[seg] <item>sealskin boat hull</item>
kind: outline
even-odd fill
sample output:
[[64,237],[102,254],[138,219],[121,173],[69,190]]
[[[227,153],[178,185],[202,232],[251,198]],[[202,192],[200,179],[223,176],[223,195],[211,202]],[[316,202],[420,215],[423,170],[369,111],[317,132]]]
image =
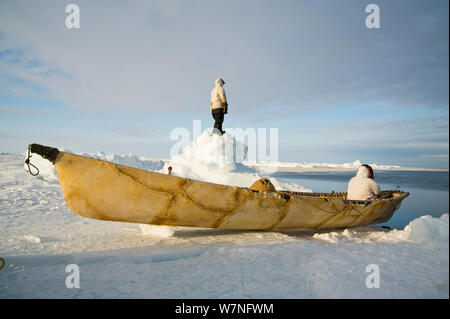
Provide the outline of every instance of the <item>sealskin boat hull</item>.
[[[388,198],[371,201],[345,201],[345,193],[332,193],[326,194],[289,192],[285,191],[265,192],[253,191],[248,188],[216,184],[137,169],[105,161],[72,154],[54,149],[52,161],[57,171],[63,195],[70,210],[83,217],[108,221],[129,222],[145,224],[230,229],[315,229],[352,227],[385,222],[391,218],[395,210],[399,208],[401,201],[410,194],[399,191],[391,191]],[[44,158],[48,158],[48,153],[43,153]]]

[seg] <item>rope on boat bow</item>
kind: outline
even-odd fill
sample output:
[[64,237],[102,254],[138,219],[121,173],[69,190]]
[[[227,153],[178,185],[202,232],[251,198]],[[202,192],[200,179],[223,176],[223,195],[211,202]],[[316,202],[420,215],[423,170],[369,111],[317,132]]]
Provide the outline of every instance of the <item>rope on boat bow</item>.
[[[30,164],[30,159],[32,156],[30,150],[30,145],[28,148],[28,155],[25,161],[25,164],[27,164],[29,172],[32,176],[37,176],[39,174],[39,170],[36,166],[31,163]],[[36,169],[36,173],[33,173],[30,166],[34,167]]]
[[[48,160],[54,164],[59,153],[59,150],[55,148],[45,146],[37,144],[30,144],[28,147],[28,155],[26,161],[25,159],[25,164],[27,164],[28,168],[29,171],[32,176],[36,176],[39,174],[39,170],[36,166],[31,163],[30,162],[30,158],[32,157],[31,153],[35,153],[39,155]],[[36,173],[31,172],[31,166],[35,168],[36,169]]]

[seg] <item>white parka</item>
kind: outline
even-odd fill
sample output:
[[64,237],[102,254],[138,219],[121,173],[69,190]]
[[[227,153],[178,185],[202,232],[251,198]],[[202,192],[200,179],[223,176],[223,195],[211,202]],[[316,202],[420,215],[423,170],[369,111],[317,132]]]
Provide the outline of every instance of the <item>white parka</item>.
[[380,190],[379,186],[373,179],[369,178],[369,171],[367,167],[361,166],[358,170],[357,175],[350,180],[348,186],[348,190],[347,199],[352,200],[359,200],[374,199],[380,194]]
[[215,88],[212,89],[211,94],[211,110],[219,108],[223,108],[225,111],[227,108],[227,101],[225,93],[223,86],[224,82],[222,79],[217,79],[215,82]]

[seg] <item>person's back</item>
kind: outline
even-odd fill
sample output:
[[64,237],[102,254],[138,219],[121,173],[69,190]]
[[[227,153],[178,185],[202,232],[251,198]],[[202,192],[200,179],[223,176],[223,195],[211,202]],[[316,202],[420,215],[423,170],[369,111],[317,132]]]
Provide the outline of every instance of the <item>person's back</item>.
[[223,87],[224,81],[221,79],[217,79],[215,82],[215,87],[212,89],[211,94],[211,111],[215,109],[220,109],[224,110],[225,115],[226,113],[227,103],[225,91]]
[[360,200],[375,199],[380,193],[380,189],[377,183],[373,179],[373,172],[371,167],[367,165],[362,165],[358,170],[357,175],[349,181],[347,195],[347,199],[352,200]]

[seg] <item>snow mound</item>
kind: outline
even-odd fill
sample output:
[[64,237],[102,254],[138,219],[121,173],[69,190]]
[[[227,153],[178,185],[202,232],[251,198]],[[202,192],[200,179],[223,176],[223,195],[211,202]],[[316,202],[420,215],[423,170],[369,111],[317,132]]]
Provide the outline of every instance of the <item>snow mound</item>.
[[428,215],[413,220],[402,230],[385,231],[387,230],[380,231],[380,227],[376,226],[355,228],[355,229],[348,229],[338,232],[327,232],[314,234],[313,238],[329,242],[335,244],[346,242],[365,243],[369,243],[375,241],[393,243],[408,241],[432,248],[439,249],[448,250],[449,244],[449,214],[443,214],[439,219]]
[[223,135],[209,133],[208,131],[204,131],[195,141],[184,147],[182,154],[176,154],[172,157],[172,161],[179,163],[203,165],[223,168],[230,170],[235,169],[237,163],[242,163],[247,155],[248,147],[227,134]]
[[145,170],[156,171],[161,169],[164,165],[164,161],[159,159],[155,159],[147,157],[139,157],[134,154],[124,154],[126,155],[114,154],[107,155],[101,151],[94,155],[92,154],[82,154],[80,155],[96,158],[102,160],[111,162],[122,165],[136,168]]
[[[246,157],[248,148],[227,134],[224,135],[212,134],[206,131],[184,148],[181,154],[174,155],[170,160],[166,162],[163,168],[160,172],[167,173],[169,165],[171,166],[173,175],[209,182],[240,187],[248,187],[254,182],[262,177],[253,169],[245,167],[242,163]],[[282,182],[274,178],[270,178],[276,189],[295,191],[311,192],[311,190],[307,189],[300,185]]]

